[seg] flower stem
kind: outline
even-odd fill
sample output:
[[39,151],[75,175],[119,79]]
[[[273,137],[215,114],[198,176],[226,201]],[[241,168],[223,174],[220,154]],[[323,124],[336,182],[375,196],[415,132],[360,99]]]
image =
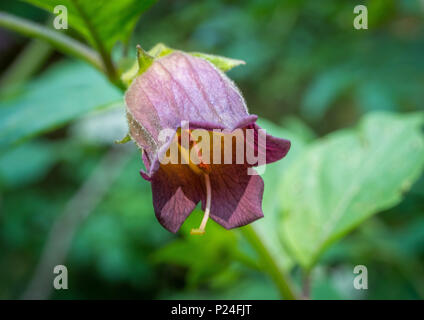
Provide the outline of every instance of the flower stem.
[[59,32],[49,29],[44,26],[4,12],[0,12],[0,26],[30,37],[41,39],[49,43],[60,51],[66,54],[69,54],[90,64],[100,71],[105,72],[104,66],[100,56],[98,53],[81,43]]
[[273,280],[281,294],[285,299],[290,300],[296,300],[297,297],[294,291],[287,275],[284,271],[279,268],[271,253],[268,249],[255,229],[250,225],[241,228],[243,234],[257,253],[261,259],[264,267]]
[[119,78],[118,73],[112,60],[110,53],[106,49],[96,29],[93,25],[90,18],[86,12],[85,12],[83,7],[79,4],[78,0],[71,0],[71,1],[81,17],[91,35],[94,42],[95,46],[99,53],[102,59],[105,68],[105,72],[110,81],[111,82],[118,87],[123,90],[125,90],[125,87]]
[[40,69],[50,56],[53,50],[51,46],[45,42],[37,39],[34,39],[25,47],[13,61],[4,73],[0,76],[0,96],[7,94],[8,91],[16,89],[26,82],[26,81]]
[[302,297],[304,300],[308,300],[310,299],[311,283],[311,275],[309,270],[304,270],[302,282]]

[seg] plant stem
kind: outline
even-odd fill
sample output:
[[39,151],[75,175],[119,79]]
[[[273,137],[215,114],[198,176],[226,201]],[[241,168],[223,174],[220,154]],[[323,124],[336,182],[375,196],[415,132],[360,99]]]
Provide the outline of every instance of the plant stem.
[[310,298],[311,277],[310,270],[303,270],[302,279],[302,298],[305,300],[309,300]]
[[296,295],[288,278],[284,271],[279,268],[274,258],[262,240],[260,236],[256,231],[251,225],[247,225],[241,229],[243,234],[257,253],[262,260],[263,266],[274,281],[280,292],[283,297],[288,300],[295,300],[297,299]]
[[106,74],[111,82],[122,89],[125,89],[125,87],[122,83],[119,77],[113,62],[110,53],[106,49],[101,39],[98,34],[96,29],[91,22],[90,18],[81,6],[77,0],[70,0],[74,5],[75,9],[78,11],[91,35],[95,45],[99,53],[102,58],[105,68]]
[[19,87],[41,68],[50,56],[53,50],[51,46],[45,42],[37,39],[34,39],[23,49],[10,65],[0,78],[0,96],[8,92],[9,91]]
[[90,64],[100,71],[105,72],[105,69],[101,58],[98,53],[81,43],[64,34],[47,28],[39,24],[4,12],[0,12],[0,26],[30,37],[41,39],[49,43],[60,51],[66,54],[69,54]]

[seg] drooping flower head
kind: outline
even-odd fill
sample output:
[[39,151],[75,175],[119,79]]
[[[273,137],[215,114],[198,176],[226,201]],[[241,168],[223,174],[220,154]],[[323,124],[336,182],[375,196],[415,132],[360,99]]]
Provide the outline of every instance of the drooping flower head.
[[[256,124],[257,116],[249,114],[240,91],[228,77],[207,60],[175,50],[168,55],[155,59],[143,73],[134,79],[125,96],[130,137],[143,149],[143,161],[147,171],[141,171],[142,177],[151,183],[154,209],[158,221],[168,230],[175,233],[200,201],[205,212],[200,228],[193,230],[193,233],[203,233],[209,217],[228,229],[243,226],[262,217],[262,199],[264,183],[260,176],[252,173],[251,167],[258,165],[258,161],[247,161],[245,156],[241,163],[234,142],[233,136],[229,139],[231,151],[230,162],[223,159],[228,144],[224,146],[225,136],[234,133],[237,129],[244,134],[242,155],[246,156],[247,150],[253,150],[257,158],[262,154],[266,159],[266,163],[274,162],[284,157],[290,148],[290,141],[263,134],[265,145],[259,149],[261,128]],[[176,161],[162,161],[170,156],[171,150],[177,150]],[[208,133],[199,140],[194,138],[197,129]],[[196,154],[196,160],[186,157],[191,154]],[[199,150],[200,140],[204,141],[203,149]],[[205,146],[210,148],[206,159]],[[167,139],[163,138],[163,132],[167,132]]]

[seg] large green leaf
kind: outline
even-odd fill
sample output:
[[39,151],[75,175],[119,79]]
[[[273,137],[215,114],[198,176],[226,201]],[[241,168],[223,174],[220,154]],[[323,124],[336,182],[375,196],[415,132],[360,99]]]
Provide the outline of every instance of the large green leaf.
[[276,263],[282,269],[288,270],[294,265],[293,260],[282,245],[278,235],[279,231],[276,227],[279,218],[277,213],[281,199],[275,196],[275,191],[284,175],[287,168],[294,160],[295,162],[306,146],[306,140],[303,136],[304,133],[300,131],[295,134],[291,131],[282,128],[264,119],[259,119],[258,124],[270,134],[274,136],[290,140],[291,144],[290,150],[286,157],[280,161],[266,165],[265,171],[262,176],[264,183],[264,192],[262,206],[264,214],[264,218],[259,220],[252,224],[252,226],[260,237],[264,244],[274,257]]
[[19,141],[56,128],[92,110],[107,106],[112,102],[122,100],[122,94],[117,89],[107,82],[100,73],[85,64],[65,62],[50,68],[48,72],[28,85],[24,94],[13,100],[0,101],[0,152]]
[[57,145],[42,141],[32,141],[21,145],[9,151],[4,154],[0,155],[0,189],[6,188],[10,188],[10,189],[24,186],[31,183],[35,182],[45,176],[45,175],[58,159]]
[[325,248],[373,214],[398,204],[402,199],[403,193],[407,191],[422,172],[424,162],[423,113],[407,115],[397,115],[389,113],[372,113],[364,119],[357,130],[345,130],[339,131],[313,144],[291,165],[283,179],[280,193],[275,195],[284,201],[282,218],[280,226],[283,240],[300,264],[305,268],[313,266]]
[[153,4],[156,0],[121,0],[117,1],[103,0],[24,0],[30,3],[52,12],[57,5],[63,5],[67,7],[68,13],[68,22],[70,26],[76,30],[82,35],[96,48],[96,36],[106,49],[110,51],[115,43],[120,40],[126,43],[140,15]]

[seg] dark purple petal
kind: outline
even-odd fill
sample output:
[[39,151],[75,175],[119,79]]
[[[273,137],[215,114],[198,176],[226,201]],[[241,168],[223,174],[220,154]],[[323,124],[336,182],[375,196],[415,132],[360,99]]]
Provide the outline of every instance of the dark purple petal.
[[236,129],[242,129],[250,125],[253,125],[256,121],[258,117],[257,115],[247,115],[234,125],[233,127],[229,128],[224,125],[220,123],[215,123],[208,121],[201,121],[195,120],[190,122],[190,124],[189,128],[192,129],[203,129],[211,131],[215,129],[225,130],[226,129],[230,131],[231,132],[235,130]]
[[145,180],[150,181],[151,181],[151,177],[148,174],[149,170],[150,172],[150,167],[151,163],[146,152],[143,152],[142,155],[142,159],[146,169],[146,173],[145,171],[141,169],[140,172],[141,175]]
[[182,224],[188,216],[194,209],[205,193],[203,183],[198,175],[189,169],[188,165],[161,165],[151,180],[154,208],[156,216],[161,225],[173,233],[177,232]]
[[[211,188],[212,192],[211,201],[211,208],[210,215],[212,219],[227,229],[243,226],[263,217],[262,206],[262,199],[264,187],[264,183],[262,179],[259,175],[248,175],[246,165],[214,165],[210,174]],[[204,208],[205,202],[203,198],[202,207]]]
[[[285,157],[289,150],[291,146],[291,142],[288,140],[272,136],[273,135],[266,134],[266,164],[268,164],[279,160]],[[247,126],[246,129],[255,129],[254,136],[254,145],[255,155],[263,156],[262,150],[258,147],[259,143],[258,138],[259,132],[262,128],[255,123],[254,123]],[[256,162],[253,166],[257,166]],[[246,147],[247,148],[249,147],[249,143]]]

